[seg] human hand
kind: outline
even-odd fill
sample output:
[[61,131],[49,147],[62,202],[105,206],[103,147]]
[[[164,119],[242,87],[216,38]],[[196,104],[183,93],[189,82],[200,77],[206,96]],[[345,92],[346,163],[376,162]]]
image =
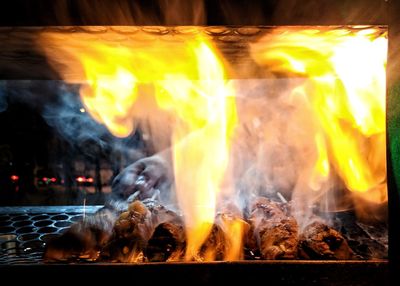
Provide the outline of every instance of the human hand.
[[155,155],[153,156],[144,158],[137,161],[122,170],[118,176],[116,176],[112,184],[112,191],[118,198],[125,200],[129,198],[132,200],[136,198],[143,200],[157,195],[157,192],[166,192],[170,186],[172,181],[172,177],[169,164],[162,156]]

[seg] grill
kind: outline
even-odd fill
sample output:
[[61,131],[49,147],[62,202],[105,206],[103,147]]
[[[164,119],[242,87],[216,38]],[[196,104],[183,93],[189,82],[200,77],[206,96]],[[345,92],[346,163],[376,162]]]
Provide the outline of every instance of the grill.
[[[389,277],[393,282],[400,267],[400,233],[397,220],[400,216],[399,177],[399,167],[396,157],[399,151],[395,143],[400,137],[396,129],[399,118],[398,82],[400,27],[397,17],[400,6],[392,1],[372,1],[359,1],[349,4],[344,1],[321,1],[322,12],[308,11],[314,1],[308,1],[303,5],[296,1],[282,1],[281,5],[267,1],[255,1],[255,7],[261,7],[259,12],[249,8],[239,9],[246,6],[245,0],[232,8],[236,17],[228,18],[222,8],[216,1],[205,1],[208,17],[202,30],[213,38],[232,63],[246,55],[242,53],[246,44],[263,31],[273,25],[378,25],[389,26],[389,44],[387,112],[387,150],[389,201],[389,235],[385,224],[370,226],[354,222],[354,215],[351,211],[336,213],[336,225],[349,237],[349,242],[363,259],[356,261],[243,261],[234,262],[124,264],[94,263],[87,261],[65,265],[58,263],[45,264],[41,259],[45,245],[51,239],[61,234],[73,223],[80,220],[84,214],[94,213],[101,206],[51,206],[29,207],[0,207],[0,233],[2,241],[0,259],[0,278],[9,277],[15,281],[41,278],[41,282],[45,281],[49,271],[57,273],[64,282],[77,283],[77,274],[85,274],[84,280],[100,282],[110,277],[124,281],[128,277],[140,277],[147,281],[143,284],[163,283],[173,281],[178,284],[225,284],[229,281],[257,284],[261,281],[270,284],[275,283],[293,285],[389,285]],[[66,36],[79,33],[91,37],[120,42],[133,36],[137,29],[150,35],[157,33],[168,41],[168,35],[188,32],[174,29],[175,25],[192,25],[187,19],[169,22],[165,19],[159,20],[159,11],[134,23],[137,27],[122,27],[133,23],[122,20],[85,18],[74,10],[75,18],[69,21],[61,20],[38,9],[31,12],[20,12],[21,7],[11,6],[8,15],[1,13],[0,41],[19,42],[20,50],[8,50],[0,46],[0,78],[18,86],[29,86],[33,82],[38,85],[47,84],[46,81],[59,79],[48,66],[45,60],[30,52],[30,43],[39,32],[55,30]],[[139,2],[150,11],[156,1],[146,4]],[[389,257],[381,254],[386,252],[387,239],[389,239]],[[372,253],[377,254],[381,259],[370,259]],[[165,25],[156,29],[145,25]],[[50,1],[42,1],[42,6],[50,5]],[[252,29],[244,29],[241,25],[251,25]],[[292,7],[292,11],[285,11],[285,7]],[[28,0],[23,7],[30,7]],[[66,27],[57,25],[72,25]]]
[[[143,43],[150,45],[157,45],[158,41],[165,42],[180,42],[179,36],[194,37],[200,33],[210,38],[216,45],[218,49],[230,63],[237,69],[239,78],[250,77],[246,74],[240,74],[240,70],[255,68],[248,54],[248,46],[274,27],[268,26],[251,26],[247,27],[217,26],[201,27],[179,26],[168,27],[158,26],[45,26],[35,27],[8,27],[0,30],[3,44],[0,48],[0,64],[2,68],[0,75],[2,79],[6,79],[17,88],[29,87],[29,85],[52,84],[46,81],[61,79],[54,72],[41,54],[32,53],[32,45],[36,44],[41,34],[48,33],[56,33],[58,37],[63,37],[85,41],[103,41],[117,45],[143,45]],[[73,71],[70,77],[79,81],[83,79],[83,75]],[[15,61],[24,61],[23,67],[15,65]],[[62,42],[60,42],[57,48],[62,47]]]
[[110,277],[114,279],[124,281],[126,276],[139,277],[146,280],[145,284],[162,283],[167,279],[182,286],[187,283],[196,284],[225,283],[229,281],[236,281],[252,283],[259,283],[260,279],[268,279],[269,283],[278,283],[286,285],[298,285],[299,282],[308,285],[370,285],[381,284],[385,285],[389,283],[389,268],[388,262],[384,257],[386,252],[387,226],[383,225],[368,226],[361,223],[356,223],[352,212],[343,212],[336,215],[337,228],[347,235],[349,243],[360,254],[377,256],[381,255],[383,259],[374,259],[351,261],[299,261],[276,261],[252,260],[233,262],[219,262],[197,263],[177,262],[171,263],[137,263],[133,264],[93,262],[82,259],[77,263],[70,264],[50,263],[44,263],[42,257],[45,245],[50,240],[60,235],[72,224],[81,220],[83,216],[95,213],[101,206],[49,206],[45,207],[1,207],[0,212],[0,237],[4,240],[1,244],[0,263],[0,273],[5,277],[11,277],[17,281],[34,280],[41,276],[40,281],[53,281],[47,278],[49,271],[56,273],[65,281],[72,283],[77,282],[74,276],[84,273],[89,282],[99,282]]
[[95,206],[82,207],[70,206],[63,206],[59,207],[2,207],[0,210],[0,230],[1,244],[0,265],[31,264],[43,263],[42,258],[43,252],[46,242],[58,236],[73,223],[82,219],[84,215],[93,213],[101,207]]
[[[61,206],[57,207],[4,207],[0,209],[0,235],[2,239],[2,250],[0,258],[0,265],[17,264],[30,264],[43,263],[42,256],[46,243],[62,234],[71,224],[81,221],[84,215],[90,215],[96,212],[101,206]],[[375,259],[380,258],[379,263],[384,262],[387,257],[387,247],[388,243],[387,238],[387,225],[384,223],[374,225],[370,225],[359,222],[355,219],[354,213],[349,212],[340,212],[335,215],[335,228],[340,230],[348,239],[349,244],[357,253],[359,259]],[[248,255],[247,259],[252,260],[259,260],[260,257]]]

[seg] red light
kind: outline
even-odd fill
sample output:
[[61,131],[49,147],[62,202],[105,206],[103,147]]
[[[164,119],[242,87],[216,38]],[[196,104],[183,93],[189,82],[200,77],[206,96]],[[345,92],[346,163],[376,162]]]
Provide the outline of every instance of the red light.
[[48,180],[48,178],[47,177],[44,177],[43,176],[42,181],[47,182]]
[[56,182],[57,181],[56,178],[53,177],[49,180],[52,182]]
[[77,177],[76,180],[76,181],[80,182],[80,183],[85,181],[85,178],[80,176],[81,177]]
[[18,181],[19,180],[19,176],[15,175],[13,175],[10,177],[12,181]]
[[89,177],[90,178],[86,178],[86,182],[93,183],[94,179],[93,181],[93,178]]

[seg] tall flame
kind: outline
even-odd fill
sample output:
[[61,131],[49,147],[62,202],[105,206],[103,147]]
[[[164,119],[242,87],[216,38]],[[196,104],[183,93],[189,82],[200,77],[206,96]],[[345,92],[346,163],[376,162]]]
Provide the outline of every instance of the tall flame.
[[[187,239],[186,260],[193,259],[210,233],[216,213],[217,198],[228,163],[230,148],[230,142],[237,120],[236,115],[235,98],[232,90],[227,83],[225,69],[215,50],[206,38],[200,35],[184,37],[183,35],[173,41],[157,41],[150,44],[140,42],[141,37],[140,33],[135,35],[135,43],[129,46],[121,46],[103,42],[88,42],[81,39],[62,48],[65,55],[82,64],[87,84],[80,91],[81,98],[87,109],[94,118],[105,125],[116,136],[127,136],[135,129],[134,118],[140,117],[152,97],[159,108],[171,114],[173,118],[172,144],[177,198],[186,223]],[[44,36],[47,42],[57,41],[58,35],[50,33]],[[148,116],[157,116],[154,112]],[[52,49],[47,44],[46,49]]]
[[[185,260],[196,259],[215,225],[216,210],[219,197],[230,195],[230,190],[220,192],[226,179],[232,138],[238,121],[233,86],[227,82],[227,73],[219,56],[207,37],[200,32],[193,35],[172,35],[172,38],[155,38],[138,30],[130,41],[121,44],[99,39],[91,41],[77,35],[66,39],[61,34],[45,32],[41,34],[44,50],[51,55],[62,54],[69,63],[65,66],[58,65],[66,81],[74,82],[68,70],[80,68],[86,82],[80,89],[80,95],[87,111],[98,121],[105,125],[114,136],[125,137],[135,130],[136,120],[142,118],[154,120],[160,110],[168,114],[172,120],[164,123],[166,128],[172,127],[172,154],[177,200],[185,221],[187,242]],[[367,200],[380,203],[387,200],[386,183],[385,107],[387,35],[378,28],[285,28],[273,29],[252,46],[250,52],[256,63],[271,70],[301,77],[301,84],[291,91],[291,99],[303,106],[292,115],[297,119],[309,123],[301,135],[307,138],[296,151],[304,152],[311,167],[302,169],[298,185],[312,190],[306,198],[312,197],[326,186],[331,178],[340,177],[347,189]],[[230,260],[240,259],[243,254],[243,235],[247,228],[239,211],[231,216],[221,216],[218,226],[224,230],[226,243],[223,259]],[[206,249],[203,259],[214,260],[216,249]],[[266,141],[275,136],[260,136]],[[273,152],[273,144],[265,144]],[[58,45],[67,39],[68,45]]]
[[196,61],[191,67],[199,70],[199,80],[194,81],[187,78],[185,74],[172,74],[157,87],[157,100],[161,108],[172,109],[179,117],[181,122],[176,125],[173,136],[173,148],[174,170],[176,186],[176,191],[180,207],[185,215],[185,220],[187,228],[187,250],[185,259],[189,260],[196,256],[202,244],[210,232],[215,217],[217,198],[228,161],[230,146],[230,141],[236,121],[235,104],[232,90],[228,86],[225,80],[225,72],[223,66],[210,46],[205,42],[200,42],[192,47]]
[[252,47],[252,55],[259,64],[267,65],[272,69],[282,72],[292,72],[308,79],[299,87],[294,92],[308,98],[312,106],[316,122],[320,122],[321,131],[317,131],[315,143],[318,154],[309,183],[311,188],[317,187],[316,182],[321,183],[329,177],[331,165],[344,182],[348,189],[357,192],[369,192],[363,198],[370,201],[380,202],[387,201],[386,182],[385,107],[386,79],[387,35],[378,29],[322,29],[277,29]]

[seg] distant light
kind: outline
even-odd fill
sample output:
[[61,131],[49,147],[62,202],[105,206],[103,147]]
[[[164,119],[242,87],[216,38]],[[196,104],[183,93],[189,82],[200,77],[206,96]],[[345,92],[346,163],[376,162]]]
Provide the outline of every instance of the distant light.
[[15,175],[11,175],[11,177],[10,177],[12,181],[18,181],[19,180],[19,176]]
[[47,182],[48,180],[48,178],[47,177],[44,177],[43,176],[42,181]]
[[56,178],[53,177],[49,180],[52,182],[56,182]]
[[93,181],[93,178],[89,177],[87,179],[86,177],[86,182],[93,183],[94,179]]
[[77,181],[81,183],[82,182],[86,181],[85,178],[80,176],[81,177],[77,177],[76,180]]
[[85,113],[87,111],[83,108],[81,108],[79,109],[81,113]]

